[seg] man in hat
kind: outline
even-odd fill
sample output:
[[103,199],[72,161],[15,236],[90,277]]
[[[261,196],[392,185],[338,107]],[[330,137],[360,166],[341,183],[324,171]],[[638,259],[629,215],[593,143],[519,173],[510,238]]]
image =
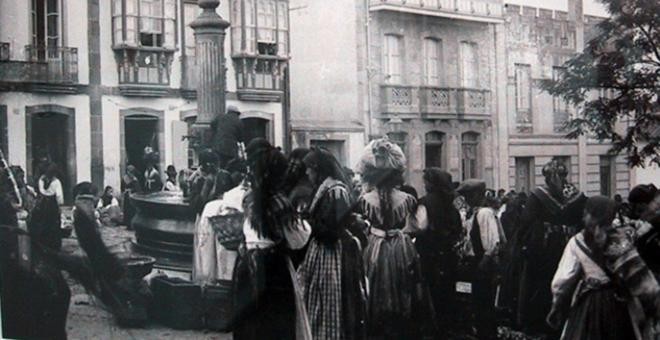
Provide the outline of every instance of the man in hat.
[[471,246],[467,255],[472,258],[471,262],[474,266],[474,275],[473,287],[477,335],[479,339],[497,339],[497,327],[495,309],[496,284],[495,280],[498,274],[500,252],[506,242],[505,236],[494,209],[485,205],[485,199],[486,187],[485,182],[475,179],[471,179],[462,183],[457,190],[465,199],[468,206],[467,213],[467,230]]
[[239,117],[241,113],[237,107],[233,105],[229,105],[227,108],[227,113],[219,115],[211,124],[212,132],[213,130],[212,149],[217,153],[219,160],[219,166],[224,169],[231,160],[238,157],[238,143],[244,142],[243,131],[243,126]]
[[527,333],[536,334],[552,334],[556,332],[545,323],[545,317],[550,310],[552,301],[550,285],[568,240],[582,228],[582,217],[586,200],[585,196],[567,181],[568,170],[564,164],[554,158],[543,167],[542,173],[545,178],[545,185],[532,190],[521,216],[513,246],[512,268],[519,268],[508,272],[521,273],[519,278],[509,278],[508,283],[518,291],[517,312],[517,320]]

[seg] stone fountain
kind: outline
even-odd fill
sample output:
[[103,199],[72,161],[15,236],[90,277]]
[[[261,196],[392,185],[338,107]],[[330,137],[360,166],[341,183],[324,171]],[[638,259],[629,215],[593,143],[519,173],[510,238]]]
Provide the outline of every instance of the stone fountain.
[[[188,199],[181,194],[160,192],[144,195],[132,195],[131,200],[138,212],[130,223],[136,232],[136,247],[138,251],[157,258],[157,266],[190,272],[192,266],[193,238],[195,227],[195,214],[188,203]],[[192,130],[197,151],[210,147],[210,124],[216,116],[225,112],[225,97],[226,82],[224,48],[225,30],[231,25],[217,14],[216,10],[220,0],[198,0],[198,4],[203,10],[195,21],[189,25],[194,29],[196,47],[197,77],[198,81],[197,94],[198,115]]]

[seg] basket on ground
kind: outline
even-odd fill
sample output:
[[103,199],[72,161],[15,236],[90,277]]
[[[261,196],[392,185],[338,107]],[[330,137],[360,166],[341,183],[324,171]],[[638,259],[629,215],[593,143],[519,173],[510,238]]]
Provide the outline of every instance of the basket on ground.
[[213,216],[209,218],[209,222],[216,233],[218,240],[223,246],[229,250],[237,250],[244,238],[243,231],[243,224],[245,217],[243,213],[235,212],[230,214]]

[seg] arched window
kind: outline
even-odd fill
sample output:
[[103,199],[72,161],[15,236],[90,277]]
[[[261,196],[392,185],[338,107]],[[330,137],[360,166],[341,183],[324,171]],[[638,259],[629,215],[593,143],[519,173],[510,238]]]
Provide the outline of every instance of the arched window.
[[462,135],[462,179],[464,180],[472,178],[476,178],[480,175],[478,173],[479,139],[480,137],[478,133],[472,132],[467,132]]
[[444,147],[445,134],[441,132],[437,131],[431,131],[426,134],[425,139],[425,168],[434,167],[443,168],[445,164],[444,165],[443,145]]

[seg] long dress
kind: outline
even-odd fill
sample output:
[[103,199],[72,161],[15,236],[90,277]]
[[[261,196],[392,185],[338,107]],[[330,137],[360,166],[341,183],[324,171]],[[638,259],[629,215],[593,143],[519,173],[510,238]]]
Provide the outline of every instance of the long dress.
[[552,291],[555,308],[562,311],[566,305],[570,305],[570,311],[561,336],[561,340],[592,340],[639,339],[628,308],[629,299],[625,288],[617,280],[613,278],[604,265],[594,258],[590,250],[586,245],[583,234],[579,233],[570,240],[565,249],[557,270],[552,281]]
[[420,336],[414,332],[419,330],[417,325],[413,324],[415,317],[415,306],[419,304],[420,291],[423,291],[419,256],[410,236],[402,232],[409,220],[413,216],[416,204],[416,200],[410,195],[393,188],[389,193],[389,207],[382,207],[379,190],[375,189],[363,195],[358,202],[358,209],[372,224],[367,246],[364,252],[365,269],[369,288],[367,325],[369,336],[383,336],[395,339],[400,338],[416,338]]
[[296,303],[293,285],[287,262],[287,251],[281,233],[284,228],[290,228],[293,219],[289,220],[286,216],[293,216],[293,208],[283,195],[276,195],[271,197],[269,205],[268,221],[263,221],[276,237],[271,237],[258,233],[251,223],[250,192],[246,198],[247,204],[245,208],[246,214],[243,230],[245,237],[244,243],[239,250],[239,254],[233,274],[234,296],[234,309],[233,338],[239,340],[250,340],[273,339],[292,340],[296,338]]
[[453,199],[440,193],[431,193],[420,199],[416,214],[417,227],[424,230],[416,239],[415,245],[420,255],[422,268],[427,283],[428,283],[439,328],[443,330],[450,328],[454,320],[455,302],[453,298],[453,293],[458,259],[454,247],[459,241],[461,230],[461,218],[458,211],[452,204]]
[[562,252],[569,239],[581,228],[581,219],[586,198],[583,194],[574,190],[560,199],[552,196],[546,187],[538,187],[532,191],[523,212],[518,230],[515,236],[514,253],[512,265],[520,268],[517,319],[520,325],[527,327],[529,332],[541,332],[548,333],[553,331],[545,324],[545,318],[550,310],[551,302],[551,294],[547,287],[549,287],[554,273],[561,258]]
[[366,315],[366,283],[364,279],[364,269],[359,241],[346,230],[347,218],[350,213],[350,200],[349,193],[345,185],[331,178],[327,178],[318,189],[310,207],[312,238],[306,255],[298,271],[308,314],[314,339],[363,339],[367,336],[364,323]]
[[60,250],[62,244],[60,204],[63,204],[63,195],[61,182],[55,178],[51,181],[50,185],[46,188],[43,176],[39,181],[39,189],[37,202],[28,219],[28,230],[34,241],[38,242],[44,246],[56,250]]

